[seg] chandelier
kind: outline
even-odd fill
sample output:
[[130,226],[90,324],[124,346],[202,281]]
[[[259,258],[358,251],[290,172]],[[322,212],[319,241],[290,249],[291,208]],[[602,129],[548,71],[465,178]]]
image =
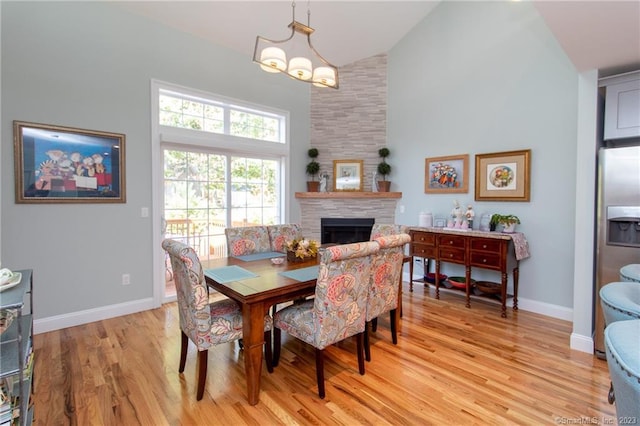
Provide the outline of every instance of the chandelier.
[[[282,72],[295,79],[313,84],[314,86],[338,89],[339,83],[337,67],[328,62],[316,51],[311,42],[311,34],[315,31],[310,26],[310,10],[307,11],[308,19],[307,26],[295,20],[295,0],[292,4],[293,20],[288,26],[291,30],[291,34],[287,39],[276,41],[257,36],[254,50],[253,59],[265,71],[273,73]],[[306,44],[303,38],[306,37]]]

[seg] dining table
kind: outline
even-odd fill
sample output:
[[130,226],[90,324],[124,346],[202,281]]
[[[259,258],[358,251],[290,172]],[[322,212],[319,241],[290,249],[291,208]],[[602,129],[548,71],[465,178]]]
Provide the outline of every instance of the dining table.
[[[315,294],[319,256],[301,261],[288,261],[285,253],[271,252],[269,253],[256,253],[251,255],[207,260],[202,262],[206,283],[211,287],[227,297],[236,301],[241,305],[243,318],[243,336],[244,358],[248,403],[255,406],[259,401],[261,371],[262,367],[264,338],[264,318],[271,306],[303,298]],[[282,264],[276,264],[271,261],[272,258],[283,258]]]

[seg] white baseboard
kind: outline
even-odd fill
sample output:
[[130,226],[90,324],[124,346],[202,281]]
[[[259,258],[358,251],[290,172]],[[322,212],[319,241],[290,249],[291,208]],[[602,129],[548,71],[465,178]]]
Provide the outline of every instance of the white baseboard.
[[585,352],[590,354],[594,354],[594,342],[592,336],[588,336],[580,335],[573,332],[570,337],[570,348],[574,350],[579,350],[577,351]]
[[107,319],[139,312],[154,308],[153,299],[148,298],[115,305],[111,305],[98,308],[34,320],[34,334],[38,334],[84,324],[96,321]]

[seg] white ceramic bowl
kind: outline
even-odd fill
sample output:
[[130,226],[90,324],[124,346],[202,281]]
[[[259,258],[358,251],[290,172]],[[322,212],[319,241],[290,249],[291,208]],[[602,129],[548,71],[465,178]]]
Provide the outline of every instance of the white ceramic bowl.
[[280,265],[284,262],[285,258],[283,257],[275,257],[270,259],[272,264],[276,265]]

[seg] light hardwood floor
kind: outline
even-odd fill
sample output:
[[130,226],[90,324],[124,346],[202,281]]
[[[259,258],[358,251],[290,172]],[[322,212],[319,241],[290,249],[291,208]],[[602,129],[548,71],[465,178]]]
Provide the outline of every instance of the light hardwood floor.
[[432,291],[417,285],[411,294],[405,282],[404,313],[396,347],[391,343],[387,316],[379,321],[378,331],[372,338],[372,362],[367,363],[365,376],[358,375],[354,340],[328,348],[325,359],[326,399],[318,399],[313,349],[283,333],[283,347],[280,365],[270,375],[263,366],[260,401],[257,406],[249,406],[246,399],[243,353],[236,344],[223,344],[209,351],[209,374],[203,401],[195,401],[195,349],[191,345],[184,375],[177,374],[180,337],[176,303],[158,309],[37,335],[33,338],[36,353],[35,376],[35,425],[161,425],[312,424],[377,425],[558,424],[615,424],[615,408],[607,403],[609,380],[606,362],[591,355],[569,350],[570,323],[523,311],[509,311],[507,320],[500,317],[499,306],[485,302],[472,301],[471,309],[465,308],[461,295],[441,294],[441,300],[434,300]]

